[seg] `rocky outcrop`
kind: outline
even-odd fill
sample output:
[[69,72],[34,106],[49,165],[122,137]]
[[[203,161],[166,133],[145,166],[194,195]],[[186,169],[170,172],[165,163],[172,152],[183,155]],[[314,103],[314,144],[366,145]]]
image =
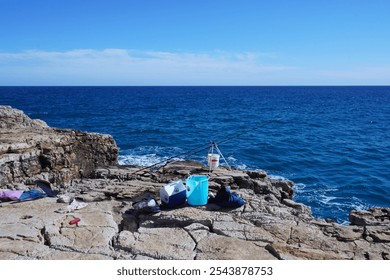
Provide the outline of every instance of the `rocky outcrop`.
[[[312,215],[309,207],[293,201],[292,197],[282,198],[285,194],[294,191],[290,181],[271,180],[267,175],[261,178],[251,178],[250,174],[257,171],[228,170],[222,167],[211,173],[199,163],[186,161],[170,164],[153,173],[148,170],[137,172],[140,168],[128,166],[97,168],[94,173],[95,178],[74,179],[64,190],[62,194],[88,204],[85,208],[68,212],[58,211],[68,204],[58,202],[57,198],[48,198],[18,203],[9,202],[0,204],[0,215],[5,218],[0,221],[0,259],[203,259],[378,259],[382,260],[390,258],[390,225],[384,216],[388,214],[390,209],[378,208],[367,211],[354,211],[350,214],[360,217],[358,224],[343,225],[316,219]],[[146,214],[138,211],[132,204],[147,196],[152,196],[159,202],[159,189],[172,180],[183,179],[192,174],[205,174],[209,176],[210,194],[215,193],[222,183],[229,182],[229,186],[246,201],[245,205],[237,209],[222,208],[212,204],[198,207],[192,207],[186,204],[174,209],[165,209],[155,214]],[[267,186],[267,193],[258,193],[257,185]],[[81,221],[73,225],[68,223],[76,217]]]
[[49,128],[43,121],[37,120],[32,120],[21,111],[12,108],[8,106],[0,106],[0,185],[5,185],[9,183],[19,183],[30,184],[33,179],[45,179],[57,185],[64,184],[75,178],[86,177],[98,166],[110,165],[116,163],[119,150],[114,140],[110,135],[106,135],[70,130]]
[[33,128],[40,129],[45,128],[49,128],[47,124],[43,121],[38,119],[32,119],[25,115],[23,111],[16,109],[13,108],[9,106],[0,106],[0,129],[4,129]]
[[[293,200],[294,185],[291,181],[272,179],[262,170],[231,170],[221,167],[211,172],[200,163],[191,161],[173,162],[156,170],[144,169],[134,166],[121,166],[113,165],[116,147],[111,137],[71,131],[61,131],[42,126],[31,129],[28,119],[24,119],[26,124],[24,128],[2,129],[8,140],[1,134],[2,147],[21,143],[13,132],[31,136],[28,145],[24,144],[17,148],[20,166],[30,167],[30,171],[18,174],[18,164],[3,160],[13,154],[8,149],[2,150],[0,176],[7,184],[8,189],[21,189],[34,187],[24,185],[36,177],[54,178],[51,185],[59,191],[57,196],[22,202],[4,202],[0,204],[0,259],[181,259],[185,260],[198,259],[319,259],[370,259],[385,260],[390,258],[390,237],[389,208],[375,208],[364,211],[352,211],[350,217],[351,225],[342,225],[314,218],[309,207]],[[214,195],[221,186],[227,185],[245,200],[245,205],[235,209],[226,208],[210,203],[204,206],[194,207],[184,204],[174,209],[163,209],[154,215],[140,212],[133,204],[151,195],[159,203],[159,189],[169,182],[186,178],[193,174],[209,176],[209,193]],[[50,154],[51,166],[43,166],[39,161],[39,156]],[[59,158],[68,156],[75,153],[65,167]],[[68,180],[60,176],[63,169],[69,170]],[[3,179],[12,166],[14,175]],[[83,207],[70,207],[75,202],[83,203]],[[80,176],[79,172],[81,168],[89,171]],[[52,147],[50,152],[43,150]],[[72,223],[77,217],[80,221]],[[98,148],[98,155],[93,155]]]

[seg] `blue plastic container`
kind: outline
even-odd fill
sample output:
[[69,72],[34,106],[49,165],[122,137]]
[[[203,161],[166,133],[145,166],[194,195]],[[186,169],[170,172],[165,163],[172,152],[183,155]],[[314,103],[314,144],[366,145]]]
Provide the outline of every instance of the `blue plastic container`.
[[208,177],[203,175],[195,175],[188,177],[186,180],[186,187],[187,203],[192,206],[197,206],[206,205],[208,200]]

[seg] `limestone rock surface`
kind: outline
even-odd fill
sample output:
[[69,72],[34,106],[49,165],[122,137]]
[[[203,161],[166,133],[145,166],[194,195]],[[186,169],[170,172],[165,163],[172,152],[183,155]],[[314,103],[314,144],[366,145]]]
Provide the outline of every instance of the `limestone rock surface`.
[[[314,218],[309,207],[294,201],[294,183],[287,180],[275,180],[261,170],[230,170],[220,167],[211,172],[200,162],[188,161],[172,162],[155,170],[133,166],[117,166],[118,149],[112,136],[69,130],[60,130],[48,127],[43,122],[31,120],[20,111],[0,105],[0,191],[11,190],[24,190],[36,188],[34,181],[39,178],[49,180],[57,196],[25,201],[1,201],[0,206],[0,260],[59,259],[133,260],[148,259],[257,259],[271,260],[275,259],[356,260],[388,260],[390,256],[390,208],[374,208],[362,211],[353,210],[350,215],[350,225],[342,225]],[[215,195],[221,186],[227,186],[245,200],[245,204],[237,208],[226,208],[210,203],[202,206],[194,207],[185,203],[173,209],[165,209],[153,214],[140,211],[134,204],[148,197],[154,198],[160,206],[159,190],[167,183],[180,179],[184,182],[189,175],[207,175],[209,179],[209,195]],[[84,207],[70,208],[75,201]]]
[[88,177],[93,170],[100,166],[108,165],[116,163],[119,150],[112,136],[108,135],[93,133],[88,133],[74,130],[50,128],[43,121],[31,119],[21,111],[7,106],[0,106],[0,185],[5,185],[11,183],[23,183],[27,185],[32,183],[36,179],[45,179],[57,185],[64,184],[70,181],[74,178]]

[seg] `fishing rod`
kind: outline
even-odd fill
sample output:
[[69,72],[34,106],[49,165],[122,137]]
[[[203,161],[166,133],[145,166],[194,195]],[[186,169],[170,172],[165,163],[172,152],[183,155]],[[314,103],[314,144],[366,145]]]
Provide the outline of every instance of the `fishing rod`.
[[[186,152],[172,156],[167,159],[160,161],[152,165],[144,167],[130,174],[130,176],[135,174],[139,172],[147,169],[151,169],[154,167],[159,165],[163,163],[167,163],[165,165],[171,161],[171,160],[182,156],[187,155],[189,156],[197,153],[203,150],[204,150],[208,149],[209,145],[208,143],[206,148],[206,145],[202,145],[192,149]],[[192,154],[189,154],[190,153]]]
[[[223,138],[218,141],[214,141],[212,140],[210,141],[206,144],[201,145],[190,150],[173,156],[149,166],[144,167],[135,171],[128,175],[130,175],[131,176],[139,172],[149,169],[151,169],[164,163],[165,163],[164,166],[168,164],[172,160],[179,157],[186,156],[190,156],[199,152],[210,148],[210,144],[211,146],[215,145],[216,147],[216,142],[220,143],[224,143],[246,133],[257,130],[263,127],[269,123],[268,121],[263,121],[258,125],[254,127],[249,128],[237,131]],[[280,119],[276,119],[278,120],[272,120],[275,121],[280,121]],[[163,167],[161,166],[156,169]]]

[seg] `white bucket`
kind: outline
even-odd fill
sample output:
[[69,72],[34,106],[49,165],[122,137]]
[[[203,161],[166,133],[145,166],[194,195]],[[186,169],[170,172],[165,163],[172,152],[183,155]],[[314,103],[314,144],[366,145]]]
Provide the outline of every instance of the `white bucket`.
[[214,169],[218,167],[219,165],[219,161],[220,155],[218,154],[208,154],[208,166],[212,169]]

